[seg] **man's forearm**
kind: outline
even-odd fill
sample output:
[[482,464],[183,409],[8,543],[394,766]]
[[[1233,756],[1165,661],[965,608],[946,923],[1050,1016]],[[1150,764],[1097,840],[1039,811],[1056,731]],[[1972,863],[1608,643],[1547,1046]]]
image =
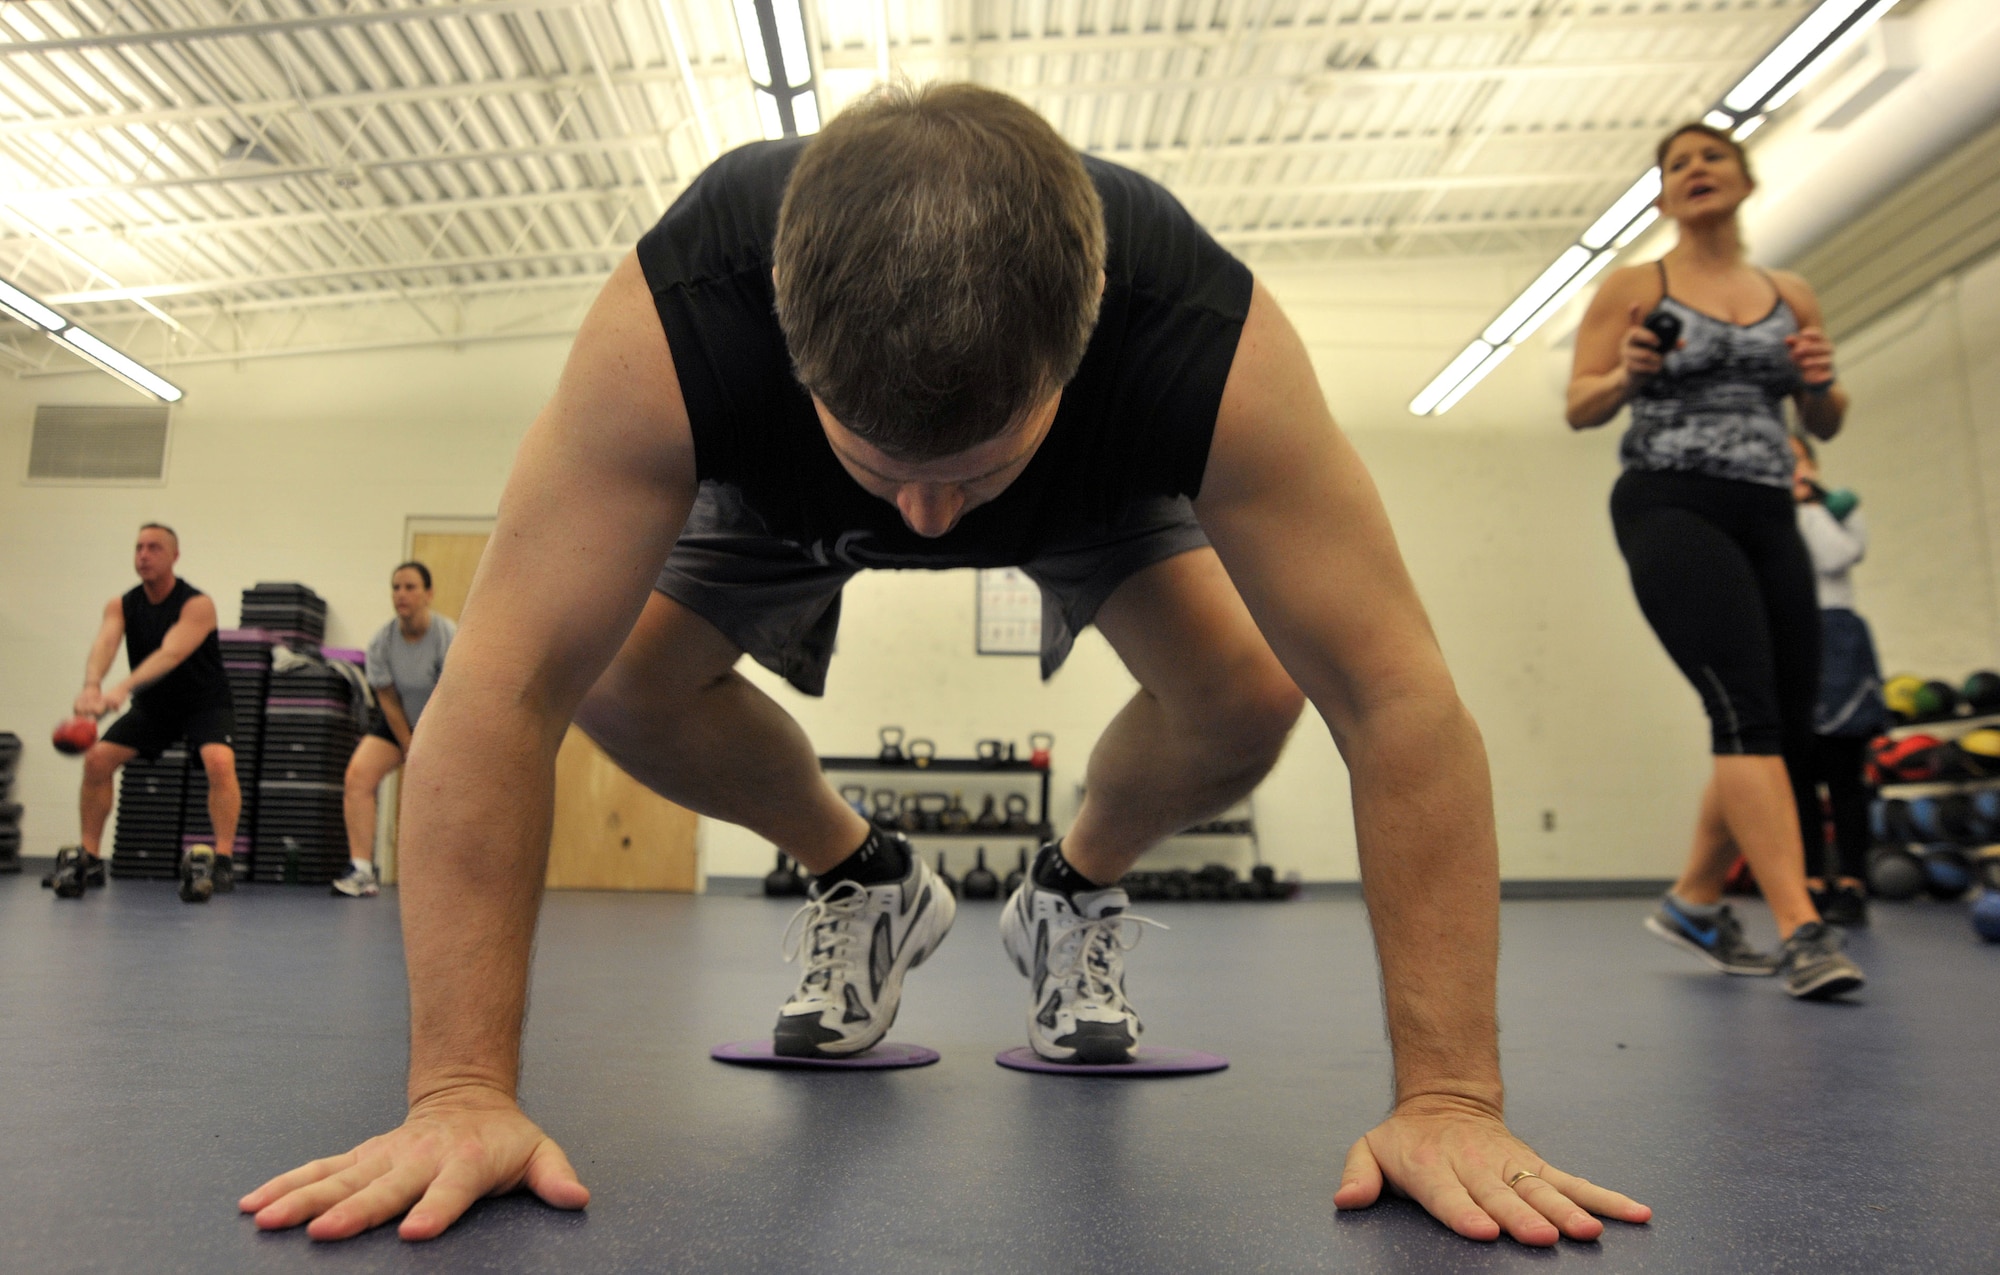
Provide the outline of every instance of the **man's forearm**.
[[1364,889],[1382,970],[1386,1014],[1395,1060],[1397,1102],[1425,1095],[1455,1096],[1500,1110],[1502,1099],[1495,1006],[1498,946],[1498,870],[1488,763],[1477,728],[1454,695],[1408,700],[1378,709],[1356,725],[1341,745],[1350,767]]
[[139,666],[130,672],[121,685],[126,694],[132,694],[164,678],[185,660],[185,656],[172,653],[162,648],[146,658]]
[[412,1105],[471,1085],[515,1093],[530,955],[545,872],[553,799],[554,756],[563,732],[515,696],[448,679],[431,699],[426,747],[409,756],[403,800],[401,898],[412,1015],[409,1094]]

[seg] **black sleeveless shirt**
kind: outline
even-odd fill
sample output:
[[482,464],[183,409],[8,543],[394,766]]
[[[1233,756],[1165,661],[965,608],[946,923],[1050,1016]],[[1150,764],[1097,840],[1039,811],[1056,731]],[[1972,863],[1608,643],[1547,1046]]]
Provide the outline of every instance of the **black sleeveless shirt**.
[[998,498],[970,512],[947,535],[929,540],[909,530],[892,504],[866,492],[842,469],[794,372],[775,311],[771,256],[786,183],[804,140],[748,144],[719,158],[690,185],[636,249],[667,338],[692,429],[699,480],[734,487],[777,537],[797,543],[820,561],[848,566],[933,568],[1013,565],[1032,560],[1042,548],[1113,526],[1123,510],[1141,500],[1198,493],[1224,385],[1249,306],[1253,280],[1248,269],[1217,244],[1164,188],[1144,176],[1088,156],[1082,159],[1104,205],[1107,235],[1106,285],[1096,328],[1046,439],[1021,475]]
[[[135,692],[134,701],[150,711],[183,713],[219,700],[228,702],[229,690],[216,631],[212,629],[196,650],[161,679]],[[179,620],[186,602],[202,593],[182,578],[177,580],[169,595],[157,606],[148,600],[142,584],[124,594],[122,600],[128,664],[133,670],[160,648],[166,634]]]

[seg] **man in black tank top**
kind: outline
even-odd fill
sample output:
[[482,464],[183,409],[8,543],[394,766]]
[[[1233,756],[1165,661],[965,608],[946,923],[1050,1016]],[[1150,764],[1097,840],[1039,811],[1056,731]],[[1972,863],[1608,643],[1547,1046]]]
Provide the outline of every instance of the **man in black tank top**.
[[[232,704],[220,651],[217,614],[212,600],[174,573],[179,554],[178,535],[162,524],[148,523],[138,531],[134,563],[141,584],[107,603],[87,660],[85,685],[73,704],[75,714],[95,718],[127,708],[85,755],[81,800],[82,836],[80,867],[89,881],[102,884],[101,842],[112,804],[115,771],[134,757],[154,758],[182,739],[198,755],[208,778],[208,804],[217,845],[194,848],[182,863],[182,898],[205,902],[210,893],[233,889],[233,851],[241,801],[234,765]],[[108,689],[103,683],[123,639],[130,672]]]
[[752,145],[724,156],[696,179],[614,273],[581,328],[558,390],[521,447],[460,633],[407,769],[402,896],[412,1004],[412,1107],[404,1125],[360,1153],[277,1177],[241,1201],[264,1228],[313,1223],[316,1239],[344,1238],[408,1209],[401,1235],[434,1237],[481,1194],[522,1184],[564,1209],[589,1199],[568,1160],[514,1103],[519,1037],[558,745],[572,717],[629,772],[684,805],[757,831],[814,874],[800,987],[781,1010],[771,1045],[777,1055],[844,1058],[874,1046],[895,1016],[904,974],[945,939],[956,902],[900,835],[869,825],[826,784],[804,732],[733,667],[746,652],[810,693],[823,681],[844,581],[860,569],[1019,565],[1043,587],[1047,671],[1082,625],[1096,624],[1142,686],[1091,751],[1085,805],[1064,838],[1047,844],[1003,913],[1003,942],[1030,983],[1028,1042],[1044,1060],[1093,1064],[1131,1059],[1141,1027],[1124,994],[1118,880],[1144,849],[1239,800],[1270,770],[1307,697],[1332,729],[1348,763],[1396,1065],[1395,1112],[1350,1149],[1335,1204],[1364,1208],[1392,1183],[1465,1235],[1546,1244],[1602,1231],[1585,1210],[1641,1222],[1645,1207],[1550,1167],[1504,1127],[1495,1020],[1498,872],[1489,778],[1476,728],[1458,699],[1367,474],[1329,416],[1303,346],[1267,293],[1154,182],[1077,154],[1026,107],[990,90],[957,85],[879,90],[808,141]]

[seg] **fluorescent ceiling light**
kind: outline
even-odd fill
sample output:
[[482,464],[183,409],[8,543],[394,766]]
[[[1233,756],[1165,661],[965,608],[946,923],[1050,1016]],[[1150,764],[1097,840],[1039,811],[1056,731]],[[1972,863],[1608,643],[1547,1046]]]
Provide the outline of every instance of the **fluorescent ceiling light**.
[[779,44],[786,74],[786,87],[797,88],[804,86],[811,79],[811,69],[799,0],[769,0],[776,25]]
[[1767,122],[1768,116],[1760,114],[1746,119],[1733,131],[1732,136],[1738,142],[1746,139],[1757,131]]
[[55,337],[91,361],[142,391],[168,402],[175,402],[183,397],[183,392],[177,387],[83,329],[71,326]]
[[818,132],[821,124],[818,112],[815,94],[809,90],[796,94],[792,99],[793,113],[799,135],[810,135]]
[[1702,122],[1714,128],[1726,130],[1734,125],[1736,117],[1729,112],[1721,110],[1711,110],[1702,117]]
[[1590,250],[1580,245],[1572,245],[1532,283],[1518,295],[1482,333],[1482,339],[1489,343],[1497,344],[1507,340],[1518,327],[1591,260]]
[[1768,114],[1787,103],[1803,88],[1836,62],[1878,20],[1895,4],[1898,0],[1875,0],[1875,4],[1845,29],[1835,41],[1827,46],[1805,66],[1781,86],[1763,105],[1763,111]]
[[1611,243],[1613,248],[1621,249],[1628,246],[1655,223],[1661,215],[1657,206],[1650,206]]
[[762,89],[752,89],[761,126],[765,140],[775,140],[786,136],[776,97],[769,91]]
[[0,279],[0,305],[29,325],[53,332],[60,330],[68,324],[62,316],[39,301]]
[[1601,248],[1658,198],[1662,187],[1662,178],[1657,166],[1649,169],[1579,237],[1584,248],[1593,249]]
[[1475,340],[1450,363],[1409,405],[1410,413],[1420,416],[1428,415],[1441,399],[1490,354],[1494,347],[1482,340]]
[[1609,248],[1597,254],[1586,267],[1575,275],[1531,317],[1517,329],[1510,339],[1509,344],[1518,345],[1523,342],[1565,306],[1617,257],[1619,249]]
[[1849,18],[1870,0],[1824,0],[1821,4],[1772,49],[1723,99],[1724,106],[1739,113],[1746,113],[1763,101],[1768,94],[1797,69]]
[[759,120],[766,140],[818,132],[821,120],[813,85],[813,71],[800,0],[733,0],[733,7]]
[[88,332],[75,326],[63,315],[4,280],[0,280],[0,310],[12,315],[29,326],[39,329],[71,350],[147,394],[171,402],[180,400],[184,393],[171,383]]
[[756,6],[754,0],[735,0],[735,9],[741,43],[749,75],[754,83],[764,85],[773,83]]
[[1497,348],[1455,387],[1435,409],[1434,414],[1441,415],[1449,411],[1475,386],[1518,348],[1510,343]]

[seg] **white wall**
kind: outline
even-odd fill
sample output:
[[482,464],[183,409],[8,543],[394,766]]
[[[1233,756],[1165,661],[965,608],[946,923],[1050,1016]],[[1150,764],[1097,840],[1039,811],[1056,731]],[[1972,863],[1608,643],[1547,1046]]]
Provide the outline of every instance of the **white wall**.
[[[1403,404],[1463,340],[1544,263],[1528,260],[1350,265],[1265,273],[1305,336],[1335,411],[1374,471],[1465,698],[1481,723],[1493,759],[1504,872],[1512,878],[1668,876],[1684,846],[1706,758],[1700,710],[1636,613],[1604,508],[1615,470],[1615,429],[1573,437],[1559,420],[1566,354],[1531,345],[1442,422],[1411,419]],[[563,350],[548,342],[477,349],[289,360],[187,370],[168,484],[143,490],[23,487],[10,477],[0,512],[0,570],[17,600],[0,619],[0,720],[31,739],[23,783],[29,851],[42,853],[73,836],[74,766],[40,745],[40,735],[65,710],[98,606],[127,585],[130,529],[156,516],[183,530],[188,576],[220,597],[229,620],[236,591],[260,579],[302,579],[330,598],[332,638],[355,645],[388,616],[382,573],[398,559],[405,516],[490,513],[518,437],[553,384]],[[880,573],[850,586],[841,651],[824,701],[808,701],[754,669],[826,752],[873,751],[876,726],[893,721],[960,754],[979,737],[1055,732],[1057,819],[1069,815],[1090,743],[1133,685],[1094,632],[1050,685],[1037,682],[1033,660],[973,655],[973,586],[969,574]],[[1310,716],[1257,802],[1266,860],[1315,880],[1352,879],[1356,866],[1343,770],[1322,725]],[[0,460],[22,473],[34,403],[116,400],[123,391],[97,377],[0,382]],[[761,875],[770,852],[737,829],[708,828],[703,839],[710,874]]]
[[1972,669],[2000,667],[2000,454],[2000,258],[1989,258],[1944,281],[1923,296],[1844,341],[1838,352],[1839,372],[1855,401],[1844,433],[1821,452],[1826,484],[1853,487],[1861,494],[1873,539],[1868,559],[1856,572],[1859,608],[1874,628],[1886,673],[1907,671],[1957,682]]
[[445,350],[267,361],[176,369],[188,397],[173,410],[167,482],[150,488],[24,485],[35,404],[138,402],[133,392],[99,374],[0,381],[0,674],[0,729],[13,729],[27,741],[17,799],[25,803],[24,853],[45,856],[76,838],[77,760],[60,757],[44,741],[80,686],[85,653],[105,601],[132,586],[131,543],[139,522],[156,519],[177,527],[183,543],[183,574],[215,597],[225,626],[238,621],[240,591],[260,580],[303,580],[329,600],[329,643],[359,647],[389,616],[387,576],[402,555],[406,515],[491,514],[518,439],[553,385],[567,345],[548,341]]

